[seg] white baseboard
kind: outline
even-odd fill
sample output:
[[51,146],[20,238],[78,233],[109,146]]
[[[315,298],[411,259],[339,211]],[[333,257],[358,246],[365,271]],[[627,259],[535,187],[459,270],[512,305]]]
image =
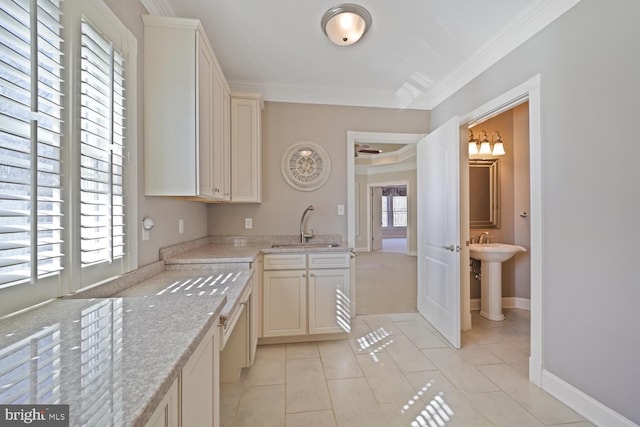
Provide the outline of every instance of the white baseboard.
[[[502,308],[515,308],[527,310],[531,310],[531,303],[529,299],[522,298],[518,297],[502,297]],[[475,298],[470,300],[470,310],[481,310],[481,298]]]
[[567,383],[555,375],[543,369],[542,374],[542,388],[591,422],[598,426],[617,427],[639,427],[635,423],[593,398],[571,385]]
[[[548,371],[541,368],[542,364],[538,360],[529,359],[530,371],[539,372],[540,377],[535,375],[530,380],[588,420],[592,423],[598,426],[615,427],[640,427],[639,425],[630,420],[573,386]],[[502,299],[503,304],[503,308],[516,308],[530,310],[530,300],[516,297],[506,297]],[[470,310],[480,310],[481,306],[481,299],[470,299],[471,304]]]

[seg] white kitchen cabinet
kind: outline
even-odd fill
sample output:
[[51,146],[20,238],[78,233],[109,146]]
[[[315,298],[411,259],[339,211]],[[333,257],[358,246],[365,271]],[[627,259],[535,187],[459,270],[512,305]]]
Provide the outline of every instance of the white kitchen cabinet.
[[179,404],[178,379],[176,379],[159,404],[145,425],[145,427],[179,427]]
[[199,20],[169,17],[143,16],[145,45],[144,54],[145,67],[144,90],[145,110],[144,119],[145,141],[145,195],[182,197],[206,201],[224,200],[230,196],[229,188],[225,188],[224,173],[225,128],[231,124],[224,120],[225,96],[229,89],[204,31]]
[[256,301],[255,278],[255,274],[252,274],[245,289],[239,299],[239,303],[229,315],[229,317],[222,326],[222,333],[221,372],[220,383],[236,382],[240,377],[241,369],[252,366],[254,360],[257,343],[256,328],[257,321],[255,310]]
[[212,188],[214,199],[222,201],[229,201],[231,197],[230,184],[230,106],[230,97],[228,88],[221,73],[217,72],[213,74],[213,96],[214,103],[213,114],[213,144],[212,167]]
[[248,202],[257,203],[261,202],[261,114],[263,106],[263,101],[261,95],[253,94],[231,93],[231,202]]
[[220,342],[218,322],[216,322],[209,330],[183,368],[181,375],[181,412],[182,426],[206,426],[219,427],[220,409],[219,401],[220,397],[219,365],[220,351]]
[[327,253],[265,254],[263,258],[263,318],[264,337],[273,337],[348,332],[350,328],[350,253]]
[[224,189],[224,201],[230,201],[231,197],[231,106],[230,93],[228,88],[225,84],[224,88],[223,99],[223,141],[222,145],[223,151],[224,169],[222,185]]
[[263,309],[264,316],[263,325],[265,337],[299,335],[307,334],[307,318],[306,307],[307,301],[306,286],[306,270],[277,270],[263,272],[263,296],[264,300]]
[[350,310],[348,285],[350,273],[348,267],[339,269],[317,269],[309,270],[308,286],[309,292],[309,313],[308,334],[337,333],[348,331],[350,323]]
[[218,322],[216,321],[205,335],[183,367],[179,378],[175,380],[145,425],[145,427],[170,427],[187,426],[220,427],[220,422],[220,384],[219,380],[220,376],[219,366],[220,356],[220,339]]

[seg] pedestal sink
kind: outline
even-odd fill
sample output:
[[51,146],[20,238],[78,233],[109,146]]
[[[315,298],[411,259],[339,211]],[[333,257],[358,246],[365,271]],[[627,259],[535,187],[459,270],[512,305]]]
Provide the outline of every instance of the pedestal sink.
[[481,308],[480,315],[490,320],[501,321],[505,318],[502,312],[502,285],[501,281],[502,269],[502,262],[506,261],[519,252],[526,252],[525,248],[521,246],[501,243],[490,243],[486,244],[469,244],[471,258],[481,261]]

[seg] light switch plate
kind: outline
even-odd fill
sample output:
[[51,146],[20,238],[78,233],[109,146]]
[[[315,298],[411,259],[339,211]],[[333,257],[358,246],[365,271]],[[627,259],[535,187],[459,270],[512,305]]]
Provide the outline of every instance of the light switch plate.
[[344,204],[338,204],[337,209],[337,214],[341,216],[345,214]]

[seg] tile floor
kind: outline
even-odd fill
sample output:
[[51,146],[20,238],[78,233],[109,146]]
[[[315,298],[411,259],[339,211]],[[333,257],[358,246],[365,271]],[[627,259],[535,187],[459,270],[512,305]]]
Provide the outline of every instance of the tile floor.
[[512,309],[504,311],[508,319],[503,322],[490,322],[473,313],[474,330],[463,334],[463,348],[457,351],[450,348],[428,322],[416,313],[357,316],[349,340],[259,346],[254,366],[244,371],[239,382],[222,385],[221,404],[221,427],[266,427],[275,426],[298,427],[372,427],[401,426],[405,427],[496,426],[514,427],[541,426],[585,427],[593,425],[545,392],[528,382],[527,367],[529,348],[529,311]]

